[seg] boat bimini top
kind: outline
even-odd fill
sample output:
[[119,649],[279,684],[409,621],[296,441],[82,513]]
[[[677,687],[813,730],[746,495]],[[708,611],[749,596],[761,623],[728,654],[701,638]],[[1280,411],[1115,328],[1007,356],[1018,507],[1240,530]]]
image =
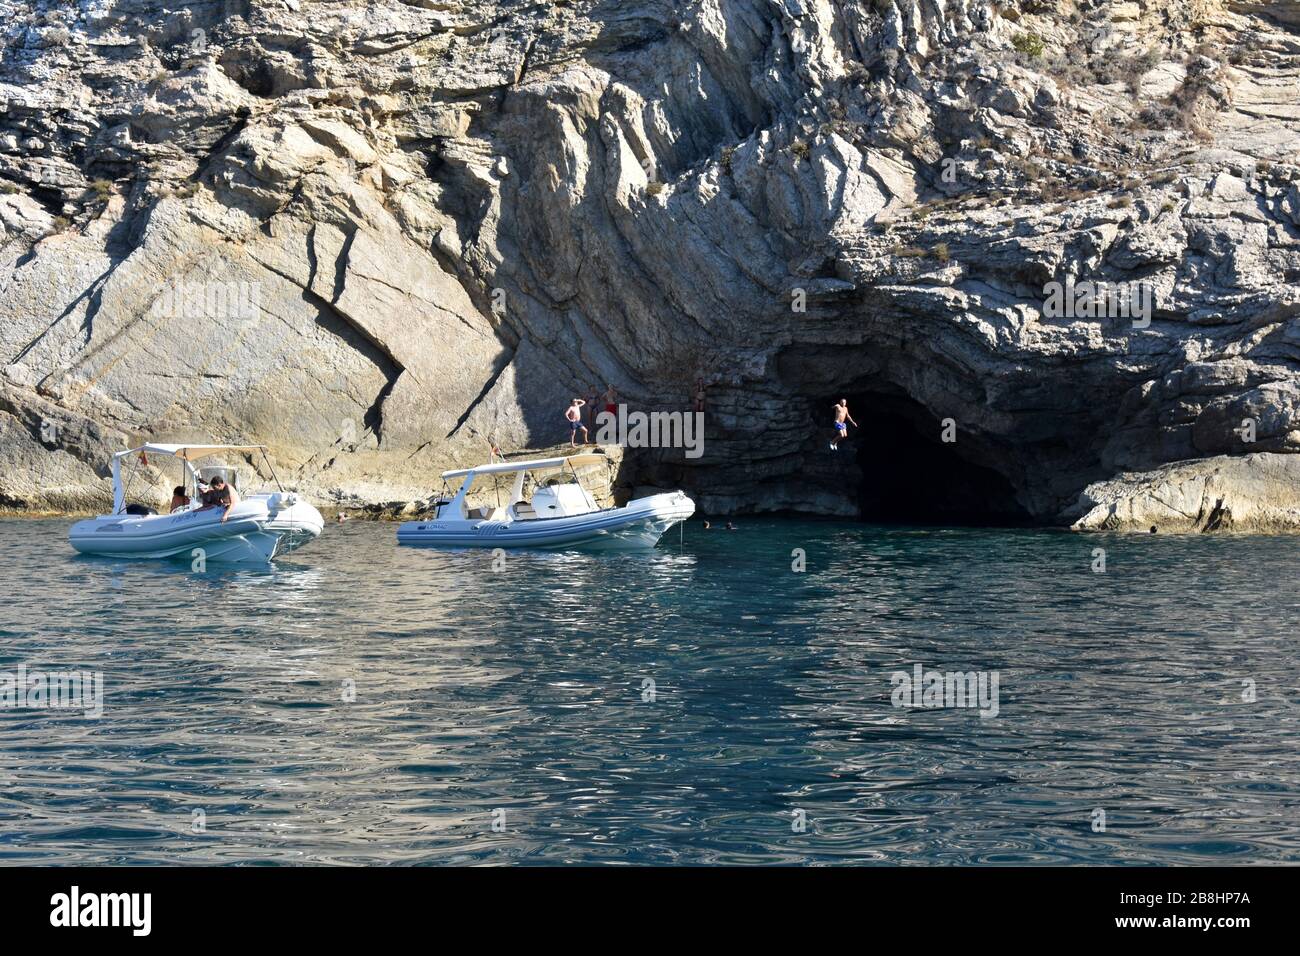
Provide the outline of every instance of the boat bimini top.
[[[443,494],[438,513],[464,519],[472,517],[466,503],[466,497],[478,477],[488,475],[515,474],[508,500],[515,518],[554,517],[597,511],[599,507],[577,480],[577,468],[611,461],[605,454],[591,452],[553,458],[499,462],[443,472],[441,477],[445,483],[458,479],[464,479],[455,495],[448,499]],[[563,472],[567,470],[574,476],[574,485],[538,490],[550,492],[541,496],[546,500],[538,502],[536,493],[531,507],[523,498],[523,484],[528,473]]]
[[610,459],[605,454],[588,452],[574,455],[545,459],[498,462],[466,469],[444,471],[441,476],[445,480],[472,475],[535,471],[562,470],[565,466],[576,467],[602,462],[608,463]]
[[[126,489],[122,482],[121,465],[123,460],[138,455],[142,464],[148,464],[148,454],[173,457],[180,460],[185,470],[184,484],[188,487],[195,487],[200,474],[192,462],[223,452],[250,453],[260,453],[279,490],[284,491],[272,467],[264,445],[235,445],[147,443],[140,446],[115,453],[111,461],[111,472],[113,484],[113,514],[121,514],[125,508]],[[225,469],[213,469],[221,472]]]

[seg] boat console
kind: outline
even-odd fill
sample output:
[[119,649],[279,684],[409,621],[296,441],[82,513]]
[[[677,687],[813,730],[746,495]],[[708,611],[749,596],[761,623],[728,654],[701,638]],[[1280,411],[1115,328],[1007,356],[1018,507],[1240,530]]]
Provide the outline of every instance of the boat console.
[[599,510],[591,496],[581,485],[573,483],[547,485],[536,489],[531,502],[531,507],[536,518],[563,517],[586,514]]

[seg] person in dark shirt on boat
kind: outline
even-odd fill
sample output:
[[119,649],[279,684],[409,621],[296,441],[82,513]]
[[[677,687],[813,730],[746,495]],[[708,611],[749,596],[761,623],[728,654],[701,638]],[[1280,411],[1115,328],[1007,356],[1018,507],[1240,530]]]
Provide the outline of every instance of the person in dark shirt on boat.
[[184,486],[176,486],[173,491],[169,512],[174,513],[190,504],[190,499],[185,493]]
[[211,479],[208,490],[202,493],[203,507],[199,510],[206,510],[216,507],[222,507],[224,511],[221,520],[223,524],[227,520],[230,511],[237,502],[235,492],[227,485],[222,477],[218,475]]

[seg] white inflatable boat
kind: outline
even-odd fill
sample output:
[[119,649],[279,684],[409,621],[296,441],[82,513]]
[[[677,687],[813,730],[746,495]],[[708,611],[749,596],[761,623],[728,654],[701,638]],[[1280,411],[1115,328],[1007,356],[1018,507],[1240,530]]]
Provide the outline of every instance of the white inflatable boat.
[[[222,464],[195,468],[194,461],[226,452],[261,452],[265,461],[265,446],[150,444],[117,453],[111,463],[114,493],[114,513],[76,522],[69,533],[71,545],[80,552],[117,558],[162,559],[171,558],[225,562],[266,562],[318,537],[324,526],[323,518],[313,506],[291,491],[240,494],[238,470]],[[190,502],[169,514],[158,514],[138,505],[127,506],[122,476],[122,461],[135,455],[145,467],[150,455],[176,457],[184,467],[182,485]],[[198,488],[219,475],[235,491],[236,501],[231,508],[201,506]]]
[[[621,550],[653,548],[665,531],[694,514],[694,502],[681,491],[658,494],[629,502],[626,506],[601,509],[578,479],[578,467],[609,462],[603,454],[589,453],[558,458],[485,464],[475,468],[444,472],[442,480],[464,479],[453,497],[436,502],[434,517],[401,523],[397,535],[400,544],[451,547],[521,548],[565,549],[570,548]],[[504,506],[487,504],[471,509],[466,499],[478,478],[514,475]],[[525,478],[531,474],[536,484],[530,500],[524,497]]]

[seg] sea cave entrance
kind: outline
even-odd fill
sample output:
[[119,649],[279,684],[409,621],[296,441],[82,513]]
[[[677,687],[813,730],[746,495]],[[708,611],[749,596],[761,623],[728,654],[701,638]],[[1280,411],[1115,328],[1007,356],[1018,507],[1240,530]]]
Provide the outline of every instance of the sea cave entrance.
[[859,392],[836,396],[825,403],[827,408],[841,397],[848,397],[850,413],[861,427],[853,430],[837,454],[854,454],[861,473],[858,494],[862,520],[878,523],[983,527],[1012,527],[1032,524],[1031,516],[1016,498],[1010,482],[997,471],[965,458],[959,429],[956,443],[942,442],[943,423],[920,404],[903,395],[874,392]]

